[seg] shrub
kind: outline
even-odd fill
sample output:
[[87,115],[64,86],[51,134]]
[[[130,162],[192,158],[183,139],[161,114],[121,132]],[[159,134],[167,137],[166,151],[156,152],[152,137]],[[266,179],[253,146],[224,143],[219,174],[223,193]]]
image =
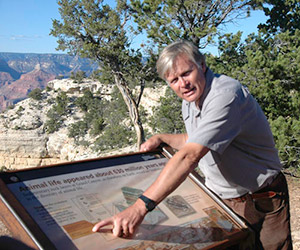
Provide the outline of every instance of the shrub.
[[164,97],[160,97],[160,106],[154,108],[154,114],[150,121],[150,125],[155,133],[183,133],[185,130],[184,124],[182,119],[181,110],[181,104],[182,102],[170,88],[167,88],[166,93]]
[[93,119],[92,124],[91,133],[90,131],[91,135],[99,135],[101,133],[105,126],[104,121],[105,120],[101,117]]
[[82,97],[77,98],[74,102],[75,105],[79,107],[84,112],[84,116],[81,121],[79,121],[71,125],[68,129],[68,136],[75,139],[76,143],[81,143],[81,138],[85,136],[89,132],[91,135],[96,136],[100,134],[105,126],[104,122],[103,113],[103,104],[100,98],[96,96],[94,96],[92,92],[86,89]]
[[66,94],[65,92],[62,92],[56,97],[54,106],[48,111],[47,116],[49,118],[46,122],[44,127],[48,134],[49,133],[57,132],[62,125],[64,120],[64,116],[69,113],[68,103],[69,105],[69,99]]
[[87,132],[88,128],[87,124],[83,121],[78,121],[78,122],[71,124],[71,125],[68,129],[68,135],[70,138],[74,138],[75,142],[79,142],[81,137],[84,137]]
[[18,116],[21,116],[23,111],[25,110],[24,107],[20,106],[19,107],[16,113]]
[[42,90],[38,88],[37,88],[33,90],[28,94],[28,98],[29,97],[33,99],[38,101],[42,99]]
[[62,119],[58,117],[56,118],[58,119],[52,118],[48,119],[46,122],[44,127],[45,127],[46,132],[50,134],[50,133],[54,133],[54,132],[58,131],[61,126],[63,122],[63,119]]
[[46,88],[47,93],[48,92],[52,91],[52,88],[48,86]]
[[87,112],[89,108],[92,103],[94,98],[93,93],[89,90],[85,90],[82,97],[78,97],[75,101],[75,105],[79,107],[82,111]]
[[273,120],[269,119],[270,124],[273,134],[277,149],[281,160],[285,168],[294,169],[293,171],[298,172],[298,176],[300,173],[300,121],[294,118],[288,117],[287,119],[281,116]]
[[71,72],[70,78],[74,80],[72,81],[75,83],[82,83],[84,78],[86,78],[86,73],[83,71],[78,71],[75,73],[76,72]]
[[120,148],[129,145],[130,143],[134,138],[134,133],[129,128],[124,126],[120,124],[115,124],[112,126],[110,126],[105,129],[103,135],[99,136],[95,143],[95,148],[93,148],[97,151],[103,150]]

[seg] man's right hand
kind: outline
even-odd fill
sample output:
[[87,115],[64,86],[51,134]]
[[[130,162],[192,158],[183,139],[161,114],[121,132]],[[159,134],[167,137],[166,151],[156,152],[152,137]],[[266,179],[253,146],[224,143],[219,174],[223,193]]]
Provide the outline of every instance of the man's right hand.
[[153,150],[159,147],[159,145],[163,142],[160,138],[159,135],[154,135],[140,146],[140,151],[143,152]]
[[140,150],[141,152],[153,150],[157,148],[158,148],[161,143],[165,143],[175,149],[180,150],[185,144],[187,140],[187,134],[185,133],[183,134],[157,134],[153,136],[145,142],[140,146]]
[[147,210],[145,206],[144,202],[139,199],[134,203],[134,204],[123,211],[110,218],[106,219],[95,224],[92,230],[94,232],[101,232],[101,229],[106,226],[110,226],[113,234],[114,236],[119,237],[129,238],[133,236],[138,226],[140,225],[148,211]]

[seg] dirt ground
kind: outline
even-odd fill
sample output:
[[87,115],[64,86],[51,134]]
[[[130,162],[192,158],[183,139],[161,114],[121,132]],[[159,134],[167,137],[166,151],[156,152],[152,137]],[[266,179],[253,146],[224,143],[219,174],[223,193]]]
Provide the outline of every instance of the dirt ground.
[[293,249],[296,250],[300,250],[300,179],[287,176],[286,175],[289,187],[290,202],[291,224],[292,233],[293,245]]
[[[288,176],[286,176],[288,181],[290,197],[290,202],[291,210],[290,208],[291,216],[291,224],[292,232],[293,246],[294,250],[300,250],[300,179],[295,178]],[[4,224],[0,221],[0,236],[11,236],[11,234]]]

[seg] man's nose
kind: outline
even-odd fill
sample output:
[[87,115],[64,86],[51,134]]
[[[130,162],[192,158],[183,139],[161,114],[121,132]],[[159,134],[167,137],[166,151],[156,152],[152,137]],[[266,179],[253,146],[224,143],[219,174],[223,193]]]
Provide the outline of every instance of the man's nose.
[[179,81],[180,87],[183,87],[184,88],[189,84],[187,80],[183,77],[179,77]]

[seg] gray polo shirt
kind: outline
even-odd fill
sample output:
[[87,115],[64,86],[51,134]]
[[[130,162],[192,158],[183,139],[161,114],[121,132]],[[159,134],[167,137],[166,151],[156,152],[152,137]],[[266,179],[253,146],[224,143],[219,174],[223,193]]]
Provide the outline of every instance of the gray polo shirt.
[[211,149],[200,161],[199,166],[205,177],[206,185],[223,199],[238,197],[248,192],[254,192],[258,190],[281,170],[281,165],[268,122],[259,105],[246,88],[241,85],[238,81],[224,75],[216,75],[209,69],[207,69],[206,76],[206,85],[198,107],[193,103],[183,101],[182,108],[182,112],[188,136],[187,143],[198,143]]

